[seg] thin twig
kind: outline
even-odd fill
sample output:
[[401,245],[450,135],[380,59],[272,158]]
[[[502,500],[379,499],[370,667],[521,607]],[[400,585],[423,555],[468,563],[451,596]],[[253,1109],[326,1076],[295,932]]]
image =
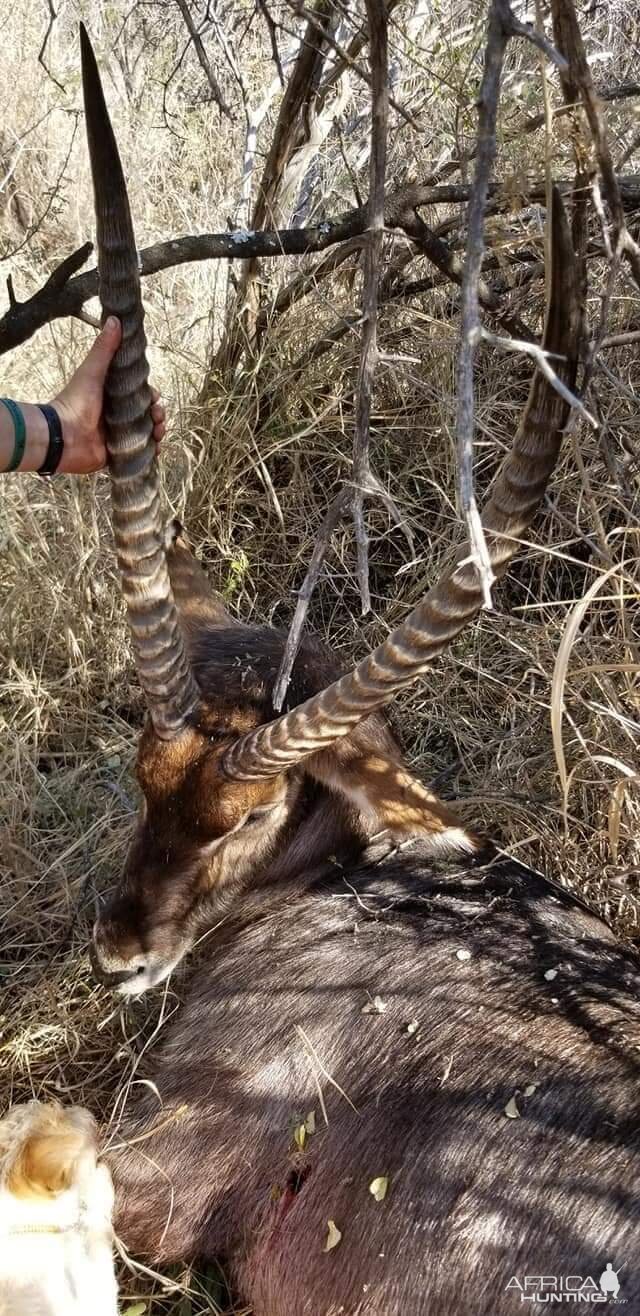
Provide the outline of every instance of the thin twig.
[[[313,1059],[323,1075],[332,1086],[347,1103],[356,1114],[360,1114],[359,1110],[344,1090],[333,1077],[320,1058],[317,1051],[305,1030],[299,1025],[295,1025],[295,1029],[302,1041],[309,1055]],[[326,1111],[323,1111],[327,1124]],[[366,1],[370,4],[370,0]]]
[[547,352],[537,344],[526,341],[503,337],[493,334],[481,325],[480,333],[483,339],[502,350],[522,353],[532,358],[545,377],[562,398],[596,431],[599,427],[599,423],[582,402],[557,375],[551,364],[554,355]]
[[265,20],[269,34],[273,59],[281,86],[284,90],[285,84],[283,69],[277,42],[277,25],[270,13],[265,0],[257,0],[258,6]]
[[600,344],[600,350],[606,350],[631,345],[640,342],[640,329],[607,336]]
[[225,100],[192,15],[188,0],[175,0],[191,38],[196,55],[208,81],[214,100],[223,115],[232,120],[233,114]]
[[47,4],[49,17],[47,28],[38,54],[38,61],[45,71],[47,75],[62,92],[66,94],[66,89],[62,83],[55,77],[45,60],[45,56],[53,27],[57,18],[57,12],[54,7],[53,0],[47,0]]
[[334,531],[348,508],[350,497],[350,490],[344,486],[335,497],[331,503],[316,537],[312,554],[303,583],[299,591],[293,619],[289,630],[281,663],[273,690],[272,700],[275,711],[279,712],[282,708],[302,635],[310,602],[321,574]]
[[530,24],[522,22],[515,17],[508,3],[500,4],[502,25],[507,37],[516,36],[522,37],[528,40],[542,52],[559,70],[564,70],[568,67],[566,59],[546,37],[542,31],[537,30]]
[[492,607],[491,589],[495,579],[483,530],[474,490],[473,465],[475,409],[474,380],[475,349],[481,334],[479,299],[479,288],[484,251],[484,216],[490,177],[496,154],[496,128],[502,66],[509,37],[511,12],[506,0],[492,0],[488,25],[483,77],[480,91],[475,173],[468,209],[468,231],[465,268],[462,284],[462,323],[457,375],[457,419],[458,475],[461,510],[467,524],[472,557],[479,575],[485,608]]
[[352,508],[357,554],[357,575],[361,599],[362,614],[366,615],[371,609],[368,560],[368,539],[363,510],[364,494],[370,475],[370,422],[373,386],[378,356],[377,333],[378,286],[385,222],[384,211],[388,112],[388,38],[385,0],[366,0],[370,45],[370,61],[372,80],[371,111],[371,141],[369,175],[368,231],[364,252],[361,351],[356,391],[355,423],[353,455],[353,493]]

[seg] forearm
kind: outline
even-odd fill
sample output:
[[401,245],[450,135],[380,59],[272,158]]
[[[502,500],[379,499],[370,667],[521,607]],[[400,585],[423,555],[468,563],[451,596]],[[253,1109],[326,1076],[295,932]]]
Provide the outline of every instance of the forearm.
[[[18,402],[25,422],[26,438],[23,456],[17,468],[20,472],[37,471],[44,461],[47,453],[49,438],[49,432],[46,418],[35,404]],[[12,463],[15,450],[15,426],[10,412],[4,404],[0,404],[0,473],[8,470]]]

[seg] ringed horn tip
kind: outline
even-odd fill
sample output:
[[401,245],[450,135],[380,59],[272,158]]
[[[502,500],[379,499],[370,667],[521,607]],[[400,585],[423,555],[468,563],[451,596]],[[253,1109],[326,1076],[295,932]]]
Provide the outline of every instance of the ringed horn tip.
[[[225,752],[223,770],[231,779],[258,779],[276,774],[349,733],[356,724],[417,678],[463,629],[482,607],[482,595],[477,571],[469,559],[470,549],[467,543],[455,554],[453,562],[410,615],[385,641],[351,671],[322,692],[282,716],[239,739]],[[519,549],[518,541],[529,526],[540,505],[559,452],[570,406],[537,369],[514,442],[500,469],[482,518],[493,572],[499,578]],[[554,187],[551,211],[551,287],[544,341],[544,349],[560,358],[554,363],[559,377],[570,389],[575,385],[581,328],[581,309],[578,265],[560,192]]]
[[187,657],[168,573],[161,521],[158,470],[150,409],[151,401],[138,256],[124,175],[104,96],[95,56],[84,24],[80,25],[83,95],[95,202],[99,291],[104,317],[115,315],[122,323],[122,341],[109,370],[105,390],[105,415],[115,544],[138,673],[156,733],[166,740],[179,735],[200,697]]

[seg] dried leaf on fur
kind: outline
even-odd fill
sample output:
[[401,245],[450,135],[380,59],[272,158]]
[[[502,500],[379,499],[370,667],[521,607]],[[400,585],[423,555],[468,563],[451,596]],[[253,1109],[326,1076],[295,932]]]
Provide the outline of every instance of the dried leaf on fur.
[[315,1111],[311,1110],[308,1114],[304,1122],[304,1126],[307,1134],[310,1135],[316,1132],[316,1124]]
[[385,1198],[387,1193],[389,1182],[388,1176],[380,1176],[373,1179],[369,1185],[369,1191],[377,1202],[382,1202]]
[[294,1137],[296,1144],[300,1150],[303,1150],[306,1140],[307,1131],[305,1123],[301,1123],[294,1129]]
[[331,1218],[327,1221],[328,1231],[327,1238],[323,1250],[324,1252],[328,1252],[338,1246],[342,1238],[342,1233]]
[[507,1117],[511,1119],[515,1119],[520,1117],[520,1111],[517,1105],[515,1094],[508,1102],[505,1108],[504,1112]]
[[380,996],[376,995],[372,1001],[368,1001],[362,1008],[362,1014],[382,1014],[386,1012],[387,1006],[386,1002],[383,1001]]
[[537,1085],[532,1083],[530,1083],[525,1087],[524,1092],[525,1097],[531,1096],[535,1093]]

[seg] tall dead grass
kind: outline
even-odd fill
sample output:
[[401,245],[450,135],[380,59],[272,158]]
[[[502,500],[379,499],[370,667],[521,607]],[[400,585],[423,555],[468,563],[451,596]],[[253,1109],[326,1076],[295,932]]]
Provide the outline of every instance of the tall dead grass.
[[[85,953],[94,896],[117,881],[136,801],[130,768],[141,711],[114,573],[104,480],[11,478],[2,485],[0,723],[2,986],[0,1107],[35,1093],[83,1102],[115,1128],[144,1051],[177,1002],[173,989],[124,1010],[93,984]],[[395,715],[413,766],[513,854],[573,886],[625,934],[639,935],[640,857],[639,419],[637,347],[609,350],[596,380],[601,432],[582,429],[565,451],[535,534],[496,596],[496,605],[398,706]],[[320,329],[358,304],[350,272],[314,289],[269,335],[263,361],[205,407],[198,405],[212,333],[225,306],[227,270],[220,264],[185,266],[145,281],[153,371],[169,405],[173,424],[163,454],[168,500],[185,521],[215,583],[242,616],[287,624],[322,513],[349,466],[357,337],[353,332],[301,376],[293,365]],[[37,63],[43,16],[18,0],[1,21],[7,83],[19,89],[0,143],[12,177],[1,194],[3,254],[21,297],[35,288],[49,268],[91,232],[90,195],[82,123],[74,135],[79,98],[75,22],[86,16],[105,60],[141,245],[185,230],[222,229],[236,202],[240,174],[239,138],[211,107],[184,105],[186,68],[171,85],[167,125],[163,120],[161,87],[179,47],[161,12],[151,9],[146,32],[133,29],[128,55],[107,56],[129,8],[118,0],[107,19],[94,0],[62,6],[47,56],[67,95],[63,95]],[[310,613],[310,624],[349,660],[383,637],[416,602],[460,531],[455,508],[454,381],[457,323],[447,288],[385,308],[379,326],[387,359],[379,376],[372,455],[374,465],[413,525],[416,559],[379,509],[371,508],[373,617],[360,619],[350,530],[337,535]],[[471,19],[456,46],[453,5],[447,16],[427,15],[416,45],[416,64],[441,92],[429,101],[435,157],[452,136],[453,108],[466,88],[460,131],[470,133],[477,44]],[[529,366],[486,349],[478,378],[478,484],[486,490],[513,432],[526,394]],[[83,353],[93,332],[78,322],[57,322],[2,362],[2,392],[31,398],[51,396]],[[174,1316],[218,1309],[220,1277],[177,1275],[175,1293],[163,1296],[161,1281],[125,1271],[124,1294]],[[504,132],[538,103],[536,56],[524,53],[508,69]],[[544,153],[539,135],[505,148],[504,172],[537,173]],[[622,37],[604,26],[591,31],[594,54],[609,49],[606,77],[622,80],[627,72]],[[621,280],[613,300],[612,327],[638,326],[638,310],[632,286]],[[246,73],[257,89],[268,73],[267,49],[250,37]],[[539,216],[533,210],[522,230],[522,243],[542,251]],[[333,210],[350,203],[339,163],[333,163]],[[605,271],[593,263],[589,313],[595,319]],[[539,327],[541,295],[525,290],[522,308]],[[418,177],[424,149],[407,137],[406,160]],[[258,402],[269,388],[272,405],[256,433]],[[614,126],[636,113],[637,100],[612,113]],[[557,155],[570,156],[558,129]],[[498,240],[506,221],[492,221]],[[416,278],[430,272],[417,260]]]

